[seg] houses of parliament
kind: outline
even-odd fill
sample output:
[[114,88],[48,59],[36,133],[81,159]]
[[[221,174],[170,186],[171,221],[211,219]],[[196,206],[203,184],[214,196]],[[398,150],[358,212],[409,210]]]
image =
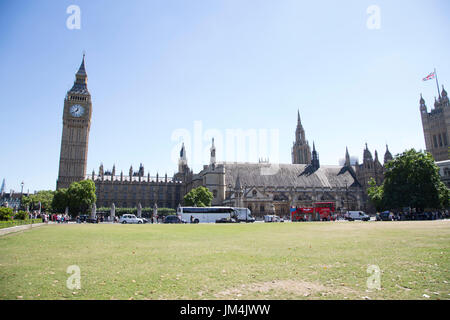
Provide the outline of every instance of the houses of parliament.
[[[265,170],[273,164],[263,162],[255,163],[221,162],[216,159],[216,150],[213,139],[210,151],[210,163],[204,166],[200,172],[194,173],[188,164],[186,149],[183,145],[180,151],[177,172],[171,177],[165,176],[151,176],[146,172],[142,163],[136,171],[131,166],[126,174],[117,172],[115,166],[106,170],[101,163],[97,172],[87,173],[87,158],[92,109],[91,95],[87,87],[87,75],[84,56],[75,78],[75,82],[65,96],[63,112],[63,124],[57,189],[69,187],[72,182],[87,179],[94,181],[96,187],[97,207],[109,207],[114,203],[116,207],[152,207],[156,204],[159,207],[175,208],[183,204],[183,196],[192,189],[202,185],[213,193],[212,205],[219,205],[249,208],[256,217],[272,213],[282,216],[288,216],[290,206],[311,206],[315,202],[334,202],[337,209],[374,211],[367,199],[368,180],[373,177],[378,185],[383,182],[385,164],[393,158],[387,146],[382,161],[375,150],[374,157],[366,144],[363,153],[362,163],[351,163],[349,152],[345,149],[345,163],[341,165],[322,165],[314,142],[311,150],[298,112],[294,143],[292,147],[292,164],[276,164],[277,170],[272,174],[263,174]],[[439,111],[432,111],[431,115],[426,116],[425,102],[420,101],[422,113],[427,149],[434,150],[439,159],[444,158],[444,146],[448,144],[447,132],[450,121],[447,93],[443,89],[442,96],[435,106]],[[431,123],[440,117],[444,114],[445,121],[439,120],[439,127]]]

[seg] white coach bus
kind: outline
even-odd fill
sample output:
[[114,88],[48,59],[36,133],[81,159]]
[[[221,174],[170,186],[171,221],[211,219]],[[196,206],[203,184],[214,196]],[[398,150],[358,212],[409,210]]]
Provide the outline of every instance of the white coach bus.
[[214,223],[218,220],[224,218],[228,219],[233,218],[236,214],[235,210],[230,207],[178,207],[177,214],[180,218],[188,223]]

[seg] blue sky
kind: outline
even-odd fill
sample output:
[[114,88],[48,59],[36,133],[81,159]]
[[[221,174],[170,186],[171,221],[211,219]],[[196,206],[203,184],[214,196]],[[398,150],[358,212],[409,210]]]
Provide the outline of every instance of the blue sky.
[[[338,164],[348,146],[351,155],[361,158],[365,142],[383,158],[386,142],[394,155],[408,148],[424,149],[424,141],[418,102],[421,92],[430,108],[437,91],[435,81],[422,82],[422,78],[437,68],[440,83],[450,89],[450,26],[448,1],[265,1],[261,0],[125,1],[19,1],[0,1],[0,72],[2,155],[0,159],[0,179],[6,178],[7,190],[20,190],[20,182],[24,181],[26,190],[55,189],[58,170],[64,96],[71,87],[84,50],[93,108],[87,171],[97,170],[102,161],[107,169],[116,163],[116,170],[127,172],[131,164],[136,169],[141,161],[152,175],[174,174],[178,166],[171,158],[181,142],[172,140],[173,133],[185,129],[193,135],[195,121],[202,121],[203,130],[214,130],[225,135],[227,129],[278,130],[279,140],[278,155],[268,152],[268,158],[290,163],[298,108],[310,145],[314,140],[322,164]],[[71,30],[66,27],[67,7],[74,4],[81,8],[81,30]],[[367,29],[367,7],[377,5],[381,11],[380,29]],[[217,149],[218,160],[229,160],[222,147]],[[204,152],[209,147],[209,136],[203,136],[201,148]],[[193,159],[193,146],[187,149],[188,162]],[[234,160],[249,161],[247,156],[237,154]],[[201,163],[194,163],[195,173],[201,168]]]

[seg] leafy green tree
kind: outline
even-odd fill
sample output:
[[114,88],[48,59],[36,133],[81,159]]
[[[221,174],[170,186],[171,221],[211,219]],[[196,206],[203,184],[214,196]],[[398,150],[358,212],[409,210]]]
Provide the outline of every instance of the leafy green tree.
[[55,191],[51,206],[54,213],[60,213],[64,212],[66,208],[69,204],[67,192],[68,188],[63,188],[56,191]]
[[383,185],[379,186],[376,185],[376,182],[374,178],[370,178],[369,183],[370,187],[368,189],[368,194],[370,202],[374,205],[377,211],[379,212],[383,210],[385,206],[384,201],[384,189]]
[[73,182],[69,187],[66,194],[67,198],[68,208],[69,206],[69,212],[71,216],[75,216],[78,214],[86,214],[92,205],[92,204],[96,202],[95,185],[93,181],[89,180],[83,180],[79,182]]
[[6,221],[11,219],[14,213],[13,214],[13,209],[11,208],[4,207],[0,207],[0,220],[2,221]]
[[184,201],[185,205],[190,206],[195,206],[200,207],[211,206],[212,198],[213,200],[213,194],[205,187],[201,186],[194,189],[193,189],[184,196]]
[[23,208],[25,208],[29,205],[31,210],[35,209],[39,209],[39,203],[41,203],[41,210],[46,212],[51,211],[52,211],[52,204],[55,192],[50,190],[41,190],[43,191],[38,191],[37,193],[22,197],[22,201],[21,201]]
[[431,154],[427,152],[420,152],[410,149],[397,156],[386,164],[385,178],[382,186],[376,188],[372,185],[368,196],[376,203],[386,208],[397,208],[408,207],[415,208],[418,212],[422,212],[426,208],[443,208],[449,205],[449,190],[440,179],[439,170]]

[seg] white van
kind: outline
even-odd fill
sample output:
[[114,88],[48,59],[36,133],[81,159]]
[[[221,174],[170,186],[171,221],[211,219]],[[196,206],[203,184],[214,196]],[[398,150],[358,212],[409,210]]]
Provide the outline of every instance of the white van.
[[370,219],[370,217],[362,211],[348,211],[345,215],[345,219],[351,221],[358,220],[365,221],[369,221]]
[[250,209],[246,208],[232,208],[235,210],[236,214],[236,218],[238,222],[246,222],[250,223],[255,222],[255,218],[251,215],[251,213]]

